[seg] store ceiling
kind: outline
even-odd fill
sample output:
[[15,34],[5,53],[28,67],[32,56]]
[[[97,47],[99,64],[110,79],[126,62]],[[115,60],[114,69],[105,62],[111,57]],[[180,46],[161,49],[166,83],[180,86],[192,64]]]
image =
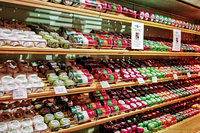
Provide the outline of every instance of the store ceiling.
[[[141,5],[145,5],[143,6],[153,8],[160,10],[161,10],[175,14],[179,14],[178,15],[189,17],[188,16],[194,19],[199,20],[200,20],[200,9],[185,4],[176,0],[129,0],[132,1],[134,3]],[[196,1],[200,1],[200,0],[196,0]]]

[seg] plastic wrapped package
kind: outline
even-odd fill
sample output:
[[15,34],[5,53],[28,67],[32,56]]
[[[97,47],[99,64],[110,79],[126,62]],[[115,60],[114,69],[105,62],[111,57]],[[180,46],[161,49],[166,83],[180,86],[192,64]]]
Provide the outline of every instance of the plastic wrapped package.
[[0,84],[0,96],[3,96],[4,94],[4,90],[3,85]]
[[28,126],[32,126],[33,124],[32,120],[29,118],[25,118],[21,120],[21,126],[24,127]]
[[21,133],[33,133],[34,129],[33,131],[33,126],[23,126],[21,129]]
[[21,123],[19,121],[15,120],[8,122],[8,128],[11,129],[19,129],[21,127]]
[[0,122],[0,133],[5,133],[9,130],[8,129],[7,123],[3,122]]
[[40,92],[44,91],[44,86],[45,86],[43,82],[34,82],[30,85],[32,85],[32,92]]
[[34,41],[32,39],[24,38],[25,39],[21,39],[20,41],[23,47],[34,47],[35,45],[34,46]]
[[28,82],[27,77],[26,79],[26,74],[18,74],[17,76],[16,74],[15,81],[15,82],[19,84],[23,82]]
[[47,41],[44,39],[35,39],[34,41],[35,47],[44,48],[47,46]]
[[35,127],[35,133],[46,133],[46,132],[48,129],[47,125],[44,123],[38,123],[34,125]]
[[12,37],[8,37],[6,41],[6,44],[12,46],[21,46],[21,44],[18,38],[13,36]]
[[34,125],[38,123],[44,123],[44,117],[40,115],[37,115],[33,117],[33,121]]
[[2,46],[6,45],[5,37],[4,37],[0,35],[0,46]]
[[9,83],[13,83],[14,82],[14,78],[12,76],[8,75],[3,75],[1,78],[1,82],[3,85]]
[[8,83],[3,86],[4,88],[5,95],[6,94],[10,94],[11,95],[13,91],[14,90],[18,89],[18,85],[15,83]]
[[37,82],[41,82],[41,78],[38,77],[37,74],[31,74],[29,75],[28,76],[28,80],[30,83]]
[[21,133],[20,129],[9,129],[7,133]]

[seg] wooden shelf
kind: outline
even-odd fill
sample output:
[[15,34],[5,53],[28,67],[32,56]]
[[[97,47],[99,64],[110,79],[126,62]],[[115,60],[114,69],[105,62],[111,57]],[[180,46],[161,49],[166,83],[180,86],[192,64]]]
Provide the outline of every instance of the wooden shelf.
[[99,49],[73,49],[75,48],[70,49],[54,48],[33,48],[17,47],[7,46],[3,46],[1,47],[0,48],[0,53],[3,54],[46,54],[62,54],[66,55],[67,54],[84,55],[127,55],[144,56],[200,56],[200,53],[184,52],[168,52],[150,51],[139,51],[121,50],[117,50]]
[[157,132],[159,133],[195,133],[200,130],[200,121],[199,117],[200,119],[200,114],[198,114],[194,116],[186,119],[178,123],[160,131]]
[[156,23],[142,20],[132,18],[124,16],[123,14],[119,15],[115,15],[104,13],[100,13],[100,12],[83,9],[77,8],[75,7],[58,4],[50,3],[51,2],[46,2],[38,0],[0,0],[0,2],[10,3],[12,4],[16,4],[24,6],[28,6],[30,7],[47,9],[52,10],[64,12],[68,13],[72,13],[82,15],[94,17],[111,20],[125,22],[130,23],[133,21],[141,22],[145,24],[143,25],[154,27],[168,30],[179,29],[183,32],[193,34],[200,35],[200,32],[192,30],[190,30],[182,28],[175,27],[163,24]]
[[[137,82],[121,82],[114,84],[110,84],[110,88],[101,88],[99,83],[95,83],[88,87],[80,87],[71,89],[67,89],[67,93],[65,94],[55,94],[54,90],[49,88],[48,86],[44,88],[48,88],[47,91],[36,93],[34,93],[28,94],[28,98],[23,100],[37,98],[41,98],[50,97],[66,95],[76,94],[80,93],[91,92],[99,90],[104,90],[115,89],[125,87],[127,87],[139,85],[139,83]],[[17,99],[13,99],[11,95],[0,96],[0,103],[8,101],[14,101]],[[158,79],[158,82],[164,82],[174,80],[173,78],[166,78],[162,79]],[[187,76],[178,76],[178,79],[183,79],[188,78]],[[146,79],[145,84],[152,84],[152,82],[151,80],[147,80]],[[196,77],[199,75],[195,74],[191,74],[191,77]],[[19,100],[18,98],[17,100]]]
[[[108,116],[108,117],[96,120],[96,122],[92,121],[93,122],[89,122],[82,124],[78,125],[80,124],[73,125],[70,128],[61,130],[58,132],[62,133],[67,132],[72,132],[80,130],[86,128],[94,126],[105,123],[111,121],[122,118],[134,115],[140,113],[145,112],[149,110],[154,109],[165,106],[175,103],[189,99],[199,96],[200,96],[200,93],[192,95],[185,97],[181,98],[167,102],[166,102],[156,105],[142,109],[134,111],[131,111],[127,113],[125,112],[123,112],[119,114],[112,116]],[[167,131],[166,133],[168,133]]]

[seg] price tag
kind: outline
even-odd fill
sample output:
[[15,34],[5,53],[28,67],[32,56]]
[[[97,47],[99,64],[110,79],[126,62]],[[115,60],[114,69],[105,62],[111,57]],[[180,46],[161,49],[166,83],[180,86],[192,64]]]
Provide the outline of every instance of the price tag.
[[110,88],[110,86],[108,82],[106,81],[101,81],[100,84],[102,88]]
[[50,60],[51,62],[52,58],[52,55],[46,55],[46,60]]
[[54,86],[55,95],[56,94],[63,94],[67,93],[67,91],[65,87],[66,86]]
[[175,51],[180,51],[181,43],[181,30],[175,29],[173,29],[173,45],[172,50]]
[[152,82],[155,83],[159,82],[157,81],[157,77],[155,76],[152,77]]
[[140,84],[144,84],[145,82],[143,78],[137,78],[137,80],[139,83]]
[[125,50],[120,50],[119,54],[120,53],[125,53],[127,51]]
[[144,45],[143,47],[144,41],[143,43],[144,39],[144,23],[143,23],[132,21],[132,24],[131,33],[132,31],[131,36],[132,41],[131,44],[131,49],[144,49]]
[[17,90],[13,90],[13,99],[23,99],[27,98],[27,89],[15,89]]
[[198,72],[198,76],[200,76],[200,72]]
[[190,79],[191,75],[190,72],[187,72],[187,75]]
[[174,79],[178,79],[178,78],[177,74],[173,74]]

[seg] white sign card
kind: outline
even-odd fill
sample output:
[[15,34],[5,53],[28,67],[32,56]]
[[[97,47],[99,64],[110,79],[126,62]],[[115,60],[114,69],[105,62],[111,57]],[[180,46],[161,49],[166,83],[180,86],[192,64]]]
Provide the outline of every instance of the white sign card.
[[175,51],[180,51],[181,43],[181,30],[175,29],[173,29],[173,45],[172,50]]
[[131,28],[132,34],[132,38],[131,36],[132,40],[131,49],[144,49],[143,42],[144,44],[144,23],[143,23],[132,21],[132,30]]
[[100,84],[102,88],[110,88],[110,86],[108,82],[109,81],[101,81]]
[[191,75],[190,72],[187,72],[187,75],[190,79]]
[[54,86],[53,89],[54,87],[55,94],[63,94],[67,93],[67,91],[65,87],[66,86]]
[[13,99],[26,99],[27,97],[27,89],[15,89],[17,90],[13,90]]
[[137,80],[139,83],[140,84],[144,84],[145,82],[143,78],[137,78]]
[[155,76],[152,77],[152,82],[155,83],[159,82],[157,81],[157,77]]
[[174,79],[178,79],[178,78],[177,74],[173,74]]

